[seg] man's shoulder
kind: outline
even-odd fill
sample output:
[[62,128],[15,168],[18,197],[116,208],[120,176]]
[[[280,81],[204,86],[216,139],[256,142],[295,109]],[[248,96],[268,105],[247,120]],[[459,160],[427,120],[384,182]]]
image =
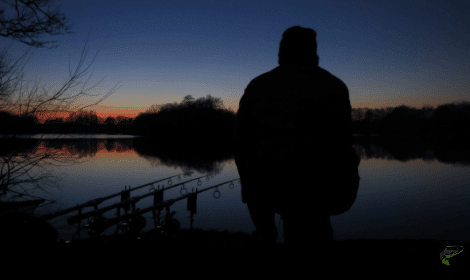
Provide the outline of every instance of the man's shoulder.
[[254,84],[252,85],[260,84],[267,81],[271,81],[285,75],[295,75],[296,73],[300,73],[304,72],[306,73],[310,73],[316,76],[320,76],[322,81],[326,82],[335,83],[342,86],[346,86],[342,80],[325,69],[318,66],[312,67],[300,68],[295,70],[284,67],[279,66],[277,67],[254,78],[253,78],[249,84]]
[[[278,66],[270,71],[264,73],[256,77],[250,81],[245,90],[244,99],[246,100],[256,96],[261,99],[261,93],[265,93],[270,96],[279,91],[280,88],[284,88],[286,82],[288,83],[296,80],[295,76],[308,75],[312,75],[312,85],[314,88],[323,89],[330,95],[331,100],[349,100],[349,92],[345,83],[339,78],[328,71],[318,66],[302,68],[298,69]],[[308,80],[300,79],[304,82]],[[305,83],[306,88],[309,87]]]
[[331,100],[339,101],[340,100],[348,100],[349,102],[349,91],[345,83],[339,78],[328,71],[320,67],[318,67],[321,74],[321,79],[325,84],[324,83],[325,88],[329,88],[330,90],[328,91],[330,95]]
[[345,83],[339,78],[328,71],[327,70],[320,67],[318,67],[318,70],[324,78],[329,80],[331,82],[337,84],[337,85],[342,87],[346,87]]
[[253,86],[264,83],[265,82],[268,80],[272,80],[275,76],[281,75],[281,70],[280,66],[277,67],[256,77],[252,79],[248,85],[249,86]]

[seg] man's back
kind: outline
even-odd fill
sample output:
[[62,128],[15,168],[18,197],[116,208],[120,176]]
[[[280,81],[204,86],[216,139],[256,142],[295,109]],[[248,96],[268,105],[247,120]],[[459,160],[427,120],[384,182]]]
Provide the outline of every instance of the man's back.
[[[350,145],[352,140],[352,133],[350,120],[351,116],[351,110],[348,91],[343,82],[320,67],[303,67],[295,65],[285,65],[277,67],[271,71],[261,75],[251,81],[247,87],[240,103],[239,115],[249,115],[252,132],[250,138],[257,137],[257,141],[266,142],[275,141],[308,139],[315,142],[322,142],[331,143],[331,139],[338,145]],[[325,135],[328,131],[332,135]]]
[[316,52],[316,32],[312,29],[294,26],[284,32],[279,51],[279,62],[280,66],[255,78],[249,83],[241,100],[234,127],[234,157],[240,176],[242,188],[242,201],[284,211],[286,207],[298,209],[298,205],[311,205],[323,215],[335,215],[348,211],[355,199],[359,184],[358,167],[360,159],[352,148],[351,106],[347,87],[341,80],[318,66],[319,58]]
[[[324,180],[341,172],[343,176],[346,169],[356,171],[360,160],[352,150],[351,108],[347,88],[343,82],[325,70],[317,66],[282,65],[253,79],[247,87],[241,100],[235,126],[235,159],[242,182],[242,200],[245,202],[252,197],[263,198],[277,205],[279,199],[286,199],[286,195],[279,195],[282,191],[280,182],[291,191],[296,188],[309,197],[314,196],[323,197],[329,193],[326,185],[309,187],[291,186],[308,183],[313,186],[318,178],[307,183],[308,175],[322,175]],[[349,182],[335,182],[341,184],[346,184]],[[289,207],[293,202],[287,202]]]

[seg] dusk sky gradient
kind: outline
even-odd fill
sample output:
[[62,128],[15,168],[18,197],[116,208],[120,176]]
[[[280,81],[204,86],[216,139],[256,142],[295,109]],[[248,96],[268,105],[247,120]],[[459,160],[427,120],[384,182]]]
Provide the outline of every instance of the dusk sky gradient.
[[[319,65],[345,82],[349,90],[352,108],[378,108],[404,105],[421,108],[425,105],[436,106],[451,102],[470,101],[470,1],[445,1],[441,0],[411,1],[393,0],[347,1],[266,1],[207,1],[76,0],[56,1],[72,26],[73,34],[44,37],[48,40],[57,40],[57,49],[36,49],[27,67],[27,77],[38,80],[45,87],[57,87],[67,78],[69,58],[71,54],[72,68],[76,66],[90,29],[88,63],[99,49],[100,52],[90,70],[94,70],[89,86],[105,77],[94,93],[103,95],[115,85],[120,85],[119,89],[104,101],[95,110],[99,113],[134,116],[152,105],[179,102],[188,94],[195,99],[209,95],[221,98],[225,106],[236,111],[245,88],[252,79],[278,66],[278,51],[282,33],[288,28],[295,25],[313,28],[317,33]],[[11,45],[12,54],[22,54],[29,46],[15,41]],[[10,39],[0,38],[0,45],[10,44]]]

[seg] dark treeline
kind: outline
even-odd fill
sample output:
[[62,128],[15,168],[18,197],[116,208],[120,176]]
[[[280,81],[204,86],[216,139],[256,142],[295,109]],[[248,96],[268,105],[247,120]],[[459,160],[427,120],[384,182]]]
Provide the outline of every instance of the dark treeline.
[[395,108],[377,109],[353,109],[353,134],[378,134],[383,139],[387,139],[403,141],[425,142],[437,144],[468,145],[470,138],[470,102],[460,102],[441,105],[436,108],[430,106],[426,106],[422,108],[413,108],[403,105]]
[[195,100],[190,96],[186,96],[184,100],[179,104],[175,102],[163,105],[154,105],[148,110],[139,114],[135,119],[119,116],[115,118],[111,117],[101,119],[92,111],[80,111],[72,113],[67,117],[48,119],[42,124],[34,117],[30,116],[16,115],[6,112],[0,112],[0,121],[2,125],[0,133],[9,135],[24,134],[51,133],[57,134],[84,133],[128,134],[144,136],[157,137],[162,140],[168,140],[172,142],[180,142],[179,139],[190,139],[196,141],[203,138],[207,139],[213,137],[221,139],[231,138],[235,113],[224,108],[220,98],[214,98],[209,95]]
[[112,117],[107,117],[106,119],[102,119],[97,116],[95,112],[81,111],[69,115],[66,119],[62,118],[50,119],[45,121],[44,124],[39,126],[40,133],[56,133],[60,134],[77,133],[82,133],[93,134],[97,133],[102,134],[129,134],[132,127],[133,119],[128,117],[118,116],[116,118]]
[[131,118],[120,116],[103,119],[99,118],[95,112],[91,111],[80,111],[69,114],[69,116],[64,118],[55,118],[47,119],[42,125],[35,117],[26,115],[17,115],[7,112],[0,112],[0,122],[2,126],[0,130],[0,134],[12,135],[23,134],[68,134],[72,133],[101,134],[126,134],[130,133],[132,127],[133,119]]
[[[1,134],[21,134],[52,133],[56,134],[83,133],[127,134],[145,136],[155,138],[162,144],[174,144],[184,148],[184,144],[210,145],[213,149],[219,146],[231,146],[233,127],[236,113],[230,110],[225,109],[220,98],[214,98],[209,95],[195,100],[188,94],[181,103],[171,103],[163,105],[152,105],[150,109],[141,113],[134,119],[120,116],[113,118],[100,119],[95,112],[83,111],[75,112],[64,118],[48,119],[44,124],[40,124],[33,116],[18,116],[4,112],[0,112]],[[385,139],[458,145],[465,145],[470,139],[470,102],[461,102],[441,105],[436,108],[429,106],[421,108],[414,108],[403,105],[395,108],[375,109],[361,108],[352,110],[353,134],[377,134]]]
[[224,149],[232,144],[233,126],[235,118],[235,112],[225,109],[220,98],[213,98],[209,95],[195,100],[189,95],[179,104],[175,103],[166,104],[162,106],[154,106],[148,111],[139,115],[134,119],[133,130],[133,134],[152,137],[156,137],[160,143],[179,145],[189,143],[192,145],[198,145],[205,146],[209,145],[217,150]]
[[0,111],[0,134],[31,134],[38,133],[38,128],[39,124],[38,119],[32,116],[22,115],[16,115],[9,112],[4,111]]

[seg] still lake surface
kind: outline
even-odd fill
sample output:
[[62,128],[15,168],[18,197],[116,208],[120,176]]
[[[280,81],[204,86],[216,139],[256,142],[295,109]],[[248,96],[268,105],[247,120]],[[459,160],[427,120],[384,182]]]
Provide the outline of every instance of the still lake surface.
[[[444,149],[422,145],[407,147],[390,144],[386,145],[368,139],[355,143],[354,147],[361,158],[359,168],[360,184],[357,199],[349,212],[331,217],[335,240],[362,238],[385,239],[404,238],[427,238],[439,240],[470,240],[470,150]],[[93,199],[121,192],[126,187],[135,187],[181,173],[180,179],[173,177],[171,185],[202,176],[199,186],[197,180],[171,189],[164,192],[164,199],[176,198],[193,189],[201,189],[239,178],[233,157],[208,163],[189,162],[166,155],[162,157],[148,154],[133,146],[133,136],[79,135],[59,136],[59,138],[77,138],[57,143],[57,135],[36,135],[31,138],[42,138],[41,146],[59,150],[67,156],[79,158],[80,162],[65,166],[58,165],[49,167],[50,173],[63,179],[57,185],[40,190],[29,190],[28,194],[58,202],[36,208],[35,214],[39,216],[69,208]],[[241,201],[240,184],[237,179],[232,186],[226,184],[197,195],[197,212],[194,216],[193,227],[211,230],[252,233],[254,229],[247,207]],[[59,231],[59,239],[71,240],[80,224],[68,225],[67,218],[78,214],[78,210],[48,221]],[[187,198],[177,202],[170,207],[170,212],[175,211],[175,217],[180,223],[182,228],[190,228],[190,213],[187,209]],[[142,209],[153,205],[153,195],[138,201],[135,207]],[[155,227],[151,211],[142,215],[148,220],[144,232]],[[100,203],[98,209],[120,202],[120,195]],[[149,193],[151,185],[131,192],[131,197]],[[276,223],[280,232],[278,242],[283,243],[281,216],[276,215]],[[155,189],[169,186],[167,179],[154,185]],[[108,218],[116,217],[116,208],[103,214]],[[116,225],[105,230],[103,234],[110,235],[116,231]],[[88,237],[87,231],[81,230],[80,238]],[[195,171],[191,176],[183,176],[184,171]],[[81,227],[87,223],[87,219],[80,222]],[[94,209],[88,206],[83,213]],[[82,138],[95,139],[92,143]],[[312,177],[312,187],[316,184]]]

